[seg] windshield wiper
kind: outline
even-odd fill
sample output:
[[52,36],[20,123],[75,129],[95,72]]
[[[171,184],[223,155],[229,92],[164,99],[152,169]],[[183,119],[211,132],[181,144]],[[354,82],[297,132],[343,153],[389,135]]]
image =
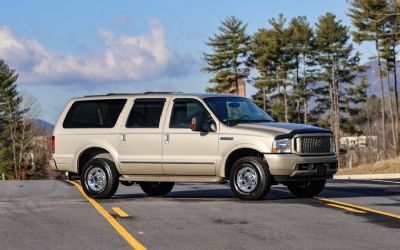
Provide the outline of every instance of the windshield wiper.
[[268,122],[275,122],[272,120],[267,119],[264,119],[260,120],[250,120],[249,122],[253,123]]

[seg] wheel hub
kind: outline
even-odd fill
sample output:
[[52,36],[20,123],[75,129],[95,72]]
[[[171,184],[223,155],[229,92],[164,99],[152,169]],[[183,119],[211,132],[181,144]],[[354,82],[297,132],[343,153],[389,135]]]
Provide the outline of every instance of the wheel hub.
[[106,174],[103,169],[102,169],[98,167],[94,167],[88,172],[87,177],[87,181],[88,187],[92,190],[96,192],[100,192],[103,191],[107,183]]
[[256,171],[251,167],[247,166],[238,171],[237,177],[236,179],[238,188],[243,192],[249,193],[250,192],[254,191],[257,185],[258,181],[258,176]]

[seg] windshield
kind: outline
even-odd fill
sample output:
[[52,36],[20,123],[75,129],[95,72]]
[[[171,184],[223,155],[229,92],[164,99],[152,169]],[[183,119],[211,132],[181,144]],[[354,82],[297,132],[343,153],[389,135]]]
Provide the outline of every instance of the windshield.
[[255,104],[246,98],[238,97],[234,97],[228,96],[226,97],[213,97],[205,98],[204,100],[220,121],[227,125],[235,125],[239,123],[246,123],[269,122],[275,121],[267,114]]

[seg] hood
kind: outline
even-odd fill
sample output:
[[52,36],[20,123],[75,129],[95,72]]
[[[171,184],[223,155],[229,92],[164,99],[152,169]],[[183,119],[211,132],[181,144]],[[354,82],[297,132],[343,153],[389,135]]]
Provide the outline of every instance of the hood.
[[245,123],[239,124],[233,127],[243,130],[250,130],[254,132],[265,133],[272,135],[270,136],[285,138],[292,138],[295,134],[310,133],[333,133],[329,129],[325,129],[309,125],[291,123],[269,122],[264,123],[251,123],[247,124]]

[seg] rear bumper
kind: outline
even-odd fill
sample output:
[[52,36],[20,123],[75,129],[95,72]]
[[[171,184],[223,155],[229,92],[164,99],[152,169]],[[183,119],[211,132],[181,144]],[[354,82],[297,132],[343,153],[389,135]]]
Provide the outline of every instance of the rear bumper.
[[336,155],[320,156],[301,156],[294,154],[264,154],[265,158],[269,166],[270,173],[272,174],[277,182],[294,180],[317,179],[323,179],[332,178],[333,174],[337,173],[338,163]]

